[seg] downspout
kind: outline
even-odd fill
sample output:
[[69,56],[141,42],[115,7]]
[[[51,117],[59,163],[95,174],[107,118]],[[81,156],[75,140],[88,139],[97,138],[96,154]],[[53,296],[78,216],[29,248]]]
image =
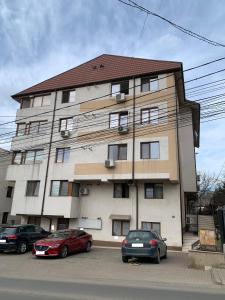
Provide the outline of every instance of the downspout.
[[136,229],[138,229],[139,219],[139,207],[138,190],[138,184],[136,180],[135,179],[135,119],[136,113],[135,92],[135,77],[133,77],[133,120],[132,137],[132,183],[133,183],[135,187],[136,203]]
[[[50,160],[50,158],[52,147],[53,134],[55,118],[56,107],[57,97],[57,91],[55,91],[55,96],[54,103],[53,114],[51,127],[51,131],[49,145],[47,161],[47,165],[46,169],[45,180],[44,186],[43,197],[41,211],[41,216],[43,216],[45,201],[46,196],[46,192],[48,176]],[[49,226],[50,226],[49,230],[51,230],[51,226],[52,222],[51,218],[45,217],[50,220],[50,222]]]

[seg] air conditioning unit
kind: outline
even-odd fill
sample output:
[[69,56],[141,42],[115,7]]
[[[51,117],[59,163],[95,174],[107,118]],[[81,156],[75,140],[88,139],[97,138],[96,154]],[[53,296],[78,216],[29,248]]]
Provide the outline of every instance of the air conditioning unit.
[[86,187],[82,187],[81,189],[80,187],[79,194],[82,195],[88,195],[89,193],[89,189]]
[[129,132],[129,128],[126,126],[120,126],[118,127],[118,131],[120,134],[124,134]]
[[115,167],[115,161],[111,159],[107,160],[105,160],[105,167],[107,168],[111,168]]
[[61,130],[61,132],[60,132],[62,137],[64,138],[68,138],[70,135],[70,131],[68,130]]
[[117,103],[121,103],[125,101],[125,94],[123,93],[118,93],[120,94],[116,94],[115,98],[116,98]]

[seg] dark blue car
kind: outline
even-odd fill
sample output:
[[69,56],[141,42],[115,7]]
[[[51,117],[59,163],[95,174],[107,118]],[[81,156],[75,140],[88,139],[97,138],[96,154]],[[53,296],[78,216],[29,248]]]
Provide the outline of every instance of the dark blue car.
[[161,258],[167,258],[167,247],[166,242],[165,244],[166,239],[162,239],[160,235],[157,233],[152,231],[146,230],[131,230],[126,237],[122,243],[122,249],[121,247],[122,255],[122,260],[125,264],[126,261],[127,263],[130,258],[139,258],[143,257],[152,258],[154,259],[155,263],[159,264]]
[[36,225],[28,224],[26,225],[5,225],[1,227],[0,228],[0,252],[9,251],[13,250],[20,254],[25,253],[29,248],[31,249],[33,245],[33,243],[37,241],[38,240],[45,238],[50,234],[42,228]]

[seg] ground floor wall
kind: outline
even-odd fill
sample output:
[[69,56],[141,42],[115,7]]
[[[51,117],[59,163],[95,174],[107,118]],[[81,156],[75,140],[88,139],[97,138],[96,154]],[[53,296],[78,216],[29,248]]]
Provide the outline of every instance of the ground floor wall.
[[[89,194],[72,201],[80,201],[79,212],[79,218],[71,218],[65,219],[60,216],[42,216],[39,221],[41,226],[47,230],[54,230],[66,228],[83,228],[88,232],[92,234],[95,241],[108,242],[121,242],[124,238],[124,232],[129,229],[133,229],[151,226],[153,230],[160,230],[161,236],[167,238],[167,245],[171,247],[182,247],[182,233],[180,201],[180,188],[178,184],[167,182],[163,182],[163,195],[162,199],[146,199],[145,194],[144,182],[138,182],[138,201],[135,193],[137,190],[135,186],[129,186],[129,197],[125,198],[114,198],[114,185],[111,181],[110,183],[87,183]],[[24,216],[22,222],[28,222],[28,216]],[[137,210],[138,212],[138,227],[137,224]]]

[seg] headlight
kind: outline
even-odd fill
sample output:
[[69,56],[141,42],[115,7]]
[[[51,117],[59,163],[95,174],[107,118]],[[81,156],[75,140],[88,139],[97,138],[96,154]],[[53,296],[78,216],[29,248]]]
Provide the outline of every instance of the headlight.
[[48,247],[51,249],[57,248],[61,246],[61,244],[55,244]]

